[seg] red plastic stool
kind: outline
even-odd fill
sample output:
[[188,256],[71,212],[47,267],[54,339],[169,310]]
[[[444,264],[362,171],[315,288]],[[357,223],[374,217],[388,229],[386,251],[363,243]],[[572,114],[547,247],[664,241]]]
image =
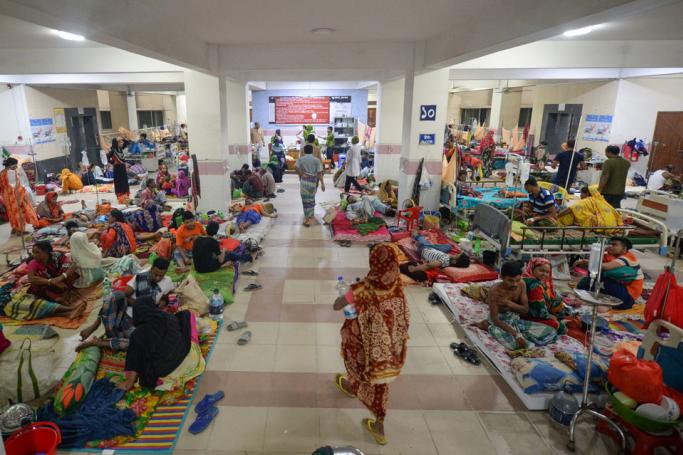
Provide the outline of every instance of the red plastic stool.
[[423,207],[417,206],[412,208],[402,209],[397,211],[397,218],[396,227],[400,226],[401,219],[406,221],[406,228],[408,232],[412,232],[413,227],[415,223],[419,220],[419,216]]
[[[646,432],[625,421],[617,414],[612,409],[609,405],[604,409],[603,414],[623,428],[630,436],[634,443],[631,455],[650,455],[654,453],[654,449],[658,447],[664,447],[669,449],[673,449],[673,453],[683,453],[683,441],[677,430],[672,429],[671,434],[659,435],[654,435]],[[618,436],[605,421],[599,420],[596,426],[596,430],[601,432],[613,439],[617,444],[621,444]]]

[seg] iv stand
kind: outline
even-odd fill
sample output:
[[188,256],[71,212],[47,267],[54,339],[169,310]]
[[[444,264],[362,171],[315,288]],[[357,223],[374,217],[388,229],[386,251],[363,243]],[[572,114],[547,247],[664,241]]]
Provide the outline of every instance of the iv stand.
[[[625,453],[626,449],[626,438],[622,429],[614,422],[606,416],[599,412],[591,408],[591,404],[588,399],[588,394],[591,378],[593,352],[597,321],[598,304],[594,302],[586,302],[592,305],[592,314],[589,343],[587,348],[588,352],[581,404],[571,420],[569,431],[569,440],[566,447],[569,451],[574,452],[576,448],[575,437],[576,427],[580,418],[583,414],[587,414],[604,421],[613,427],[621,442],[621,453]],[[599,294],[600,286],[600,280],[602,272],[602,257],[604,256],[605,244],[605,238],[602,236],[600,247],[600,261],[597,275],[594,282],[590,284],[596,288],[592,295],[596,300]]]

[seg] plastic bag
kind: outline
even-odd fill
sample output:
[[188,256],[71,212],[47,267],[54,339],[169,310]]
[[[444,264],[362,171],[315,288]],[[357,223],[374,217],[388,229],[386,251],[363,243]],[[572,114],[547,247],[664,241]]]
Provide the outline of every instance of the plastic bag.
[[[669,272],[664,272],[658,278],[651,294],[647,301],[644,313],[645,316],[646,326],[655,319],[661,319],[669,322],[678,327],[683,327],[683,287],[679,286],[674,275]],[[665,296],[667,296],[666,308],[663,315],[661,310],[664,303]],[[670,281],[670,286],[667,295],[667,285]]]
[[660,403],[664,390],[662,369],[657,362],[648,360],[640,360],[629,351],[623,349],[614,353],[611,359],[608,374],[608,381],[619,390],[639,403]]
[[421,189],[426,190],[430,189],[432,186],[432,181],[431,177],[425,168],[423,168],[421,175],[420,182],[419,184]]

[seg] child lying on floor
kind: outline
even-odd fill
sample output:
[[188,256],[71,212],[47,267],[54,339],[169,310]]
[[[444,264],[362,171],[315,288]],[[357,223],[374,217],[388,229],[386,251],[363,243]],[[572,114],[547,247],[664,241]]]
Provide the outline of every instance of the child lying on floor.
[[475,326],[487,332],[505,347],[511,351],[528,348],[528,342],[541,346],[551,343],[557,338],[557,332],[549,326],[531,321],[521,319],[520,315],[528,314],[529,308],[525,283],[522,279],[522,263],[515,261],[510,261],[503,264],[500,275],[502,281],[493,285],[488,294],[486,301],[489,307],[489,319],[475,324]]

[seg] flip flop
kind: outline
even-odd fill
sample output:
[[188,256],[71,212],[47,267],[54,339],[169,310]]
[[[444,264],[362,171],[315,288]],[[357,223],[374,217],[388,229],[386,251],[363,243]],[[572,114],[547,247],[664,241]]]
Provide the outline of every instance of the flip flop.
[[252,332],[250,331],[245,331],[245,332],[241,334],[237,342],[238,345],[243,346],[241,345],[246,345],[250,340],[252,336]]
[[428,298],[429,302],[433,305],[438,305],[442,304],[442,300],[440,298],[437,294],[432,292],[433,293],[430,293]]
[[249,276],[257,276],[259,275],[258,272],[251,270],[247,270],[249,271],[245,271],[241,272],[241,274]]
[[481,362],[476,352],[466,345],[466,344],[462,342],[460,343],[451,343],[450,347],[455,355],[470,363],[474,365],[480,365]]
[[201,414],[205,412],[212,406],[217,402],[224,398],[225,394],[221,389],[213,394],[206,394],[199,403],[195,406],[195,413]]
[[356,396],[342,386],[343,379],[346,379],[346,376],[341,374],[337,374],[335,377],[335,386],[344,394],[348,397],[353,398]]
[[250,284],[244,288],[244,291],[249,291],[258,290],[262,288],[262,285],[261,285],[257,283],[252,283]]
[[386,445],[388,442],[386,436],[383,435],[375,431],[372,426],[376,421],[373,419],[363,419],[363,423],[368,431],[379,445]]
[[228,331],[234,331],[239,330],[248,326],[247,322],[243,321],[234,321],[229,324],[226,327]]
[[281,188],[279,188],[275,191],[278,193],[281,193],[285,192],[285,189]]
[[195,420],[188,429],[189,432],[193,434],[198,434],[202,432],[207,429],[213,419],[218,415],[219,411],[216,406],[211,406],[202,413],[197,416]]

